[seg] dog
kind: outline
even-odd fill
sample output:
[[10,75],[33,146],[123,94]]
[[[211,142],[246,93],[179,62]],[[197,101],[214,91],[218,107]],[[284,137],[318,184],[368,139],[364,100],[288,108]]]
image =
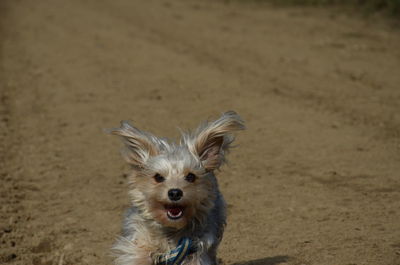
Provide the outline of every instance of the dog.
[[179,143],[172,142],[164,138],[159,138],[147,132],[142,131],[133,126],[126,121],[122,121],[120,128],[110,129],[109,133],[122,137],[124,145],[122,154],[126,161],[131,165],[132,171],[129,176],[131,206],[127,211],[123,224],[122,234],[112,248],[116,265],[217,265],[217,248],[222,238],[226,221],[226,208],[224,199],[219,190],[215,172],[226,161],[225,157],[229,150],[234,139],[234,132],[245,129],[244,122],[235,111],[227,111],[218,120],[204,122],[196,130],[183,132]]

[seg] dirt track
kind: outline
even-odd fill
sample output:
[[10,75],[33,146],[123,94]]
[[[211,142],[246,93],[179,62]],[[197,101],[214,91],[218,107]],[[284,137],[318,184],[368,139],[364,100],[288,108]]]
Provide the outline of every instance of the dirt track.
[[234,109],[247,121],[248,130],[238,136],[239,147],[230,155],[230,166],[223,169],[219,176],[222,189],[229,204],[228,226],[219,255],[225,265],[323,264],[328,265],[372,264],[400,265],[400,86],[400,33],[375,23],[317,10],[292,8],[278,9],[263,5],[186,0],[166,1],[149,0],[143,1],[119,0],[51,1],[3,0],[1,5],[0,134],[0,175],[1,179],[0,214],[0,263],[35,265],[111,264],[108,250],[119,231],[122,213],[128,202],[125,173],[127,169],[118,152],[120,141],[102,133],[102,129],[117,126],[120,119],[132,119],[138,127],[169,137],[177,137],[176,127],[193,127],[206,118],[215,117],[225,110]]

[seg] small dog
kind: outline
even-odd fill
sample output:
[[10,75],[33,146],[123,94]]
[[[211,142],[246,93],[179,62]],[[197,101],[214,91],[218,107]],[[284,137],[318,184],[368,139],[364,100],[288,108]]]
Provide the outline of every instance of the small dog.
[[120,136],[124,143],[123,156],[132,167],[132,172],[130,176],[130,193],[132,204],[125,217],[122,234],[114,246],[113,251],[116,257],[115,264],[120,265],[190,265],[217,265],[216,252],[222,237],[226,222],[225,203],[222,195],[219,190],[217,180],[214,173],[225,161],[225,155],[229,150],[234,139],[233,132],[244,129],[244,122],[235,112],[229,111],[213,122],[205,122],[194,131],[182,132],[182,137],[179,144],[170,142],[163,138],[158,138],[134,127],[125,121],[121,122],[121,127],[108,132]]

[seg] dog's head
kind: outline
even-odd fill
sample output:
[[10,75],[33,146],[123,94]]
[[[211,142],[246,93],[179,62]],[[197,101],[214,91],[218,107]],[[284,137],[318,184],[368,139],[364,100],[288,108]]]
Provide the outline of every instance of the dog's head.
[[225,155],[229,150],[230,146],[234,139],[232,132],[244,129],[244,122],[234,111],[225,112],[217,121],[205,122],[194,131],[183,133],[179,144],[169,142],[165,139],[159,138],[135,128],[127,122],[123,121],[120,128],[110,130],[111,133],[122,137],[124,144],[123,155],[127,162],[132,165],[133,170],[130,181],[132,188],[130,192],[134,205],[140,209],[141,214],[147,218],[154,220],[165,227],[182,228],[189,224],[193,220],[201,222],[213,206],[217,193],[217,184],[213,172],[225,162]]

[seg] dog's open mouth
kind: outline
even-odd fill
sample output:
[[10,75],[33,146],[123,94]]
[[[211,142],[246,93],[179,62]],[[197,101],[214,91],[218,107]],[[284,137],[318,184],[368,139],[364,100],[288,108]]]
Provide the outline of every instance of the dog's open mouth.
[[184,207],[179,205],[174,204],[172,205],[165,205],[165,210],[166,208],[168,218],[174,220],[178,219],[182,217],[184,212]]

